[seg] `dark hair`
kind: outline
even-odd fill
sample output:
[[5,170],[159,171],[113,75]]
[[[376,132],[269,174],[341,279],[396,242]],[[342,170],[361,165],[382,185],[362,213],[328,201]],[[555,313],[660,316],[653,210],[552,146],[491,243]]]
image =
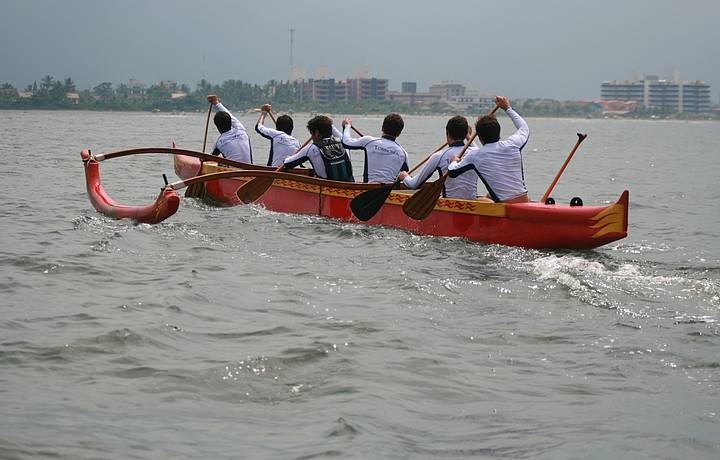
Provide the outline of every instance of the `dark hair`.
[[220,133],[224,133],[230,130],[232,125],[231,120],[229,113],[222,111],[220,111],[215,114],[214,118],[214,122],[216,126]]
[[468,133],[468,123],[466,118],[462,116],[454,116],[447,121],[446,128],[446,134],[452,139],[456,141],[461,141],[465,139]]
[[307,126],[308,131],[312,134],[314,131],[318,131],[321,137],[324,138],[330,137],[332,134],[332,121],[329,117],[322,115],[318,115],[308,121]]
[[500,125],[495,116],[493,115],[485,115],[477,119],[475,127],[477,134],[483,144],[496,142],[500,140]]
[[391,113],[385,117],[382,126],[382,131],[389,136],[398,137],[401,133],[404,127],[404,122],[402,118],[399,114],[395,113]]
[[290,116],[286,115],[280,115],[276,120],[276,126],[277,130],[282,131],[289,135],[291,134],[294,126],[293,120]]

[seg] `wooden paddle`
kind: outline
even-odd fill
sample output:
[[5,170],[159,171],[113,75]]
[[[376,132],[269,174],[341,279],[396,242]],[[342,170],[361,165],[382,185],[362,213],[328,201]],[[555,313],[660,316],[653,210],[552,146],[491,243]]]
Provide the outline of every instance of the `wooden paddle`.
[[203,144],[202,152],[205,153],[207,141],[209,122],[213,106],[213,104],[210,104],[208,110],[206,120],[205,130]]
[[[390,184],[379,188],[366,191],[358,195],[351,200],[350,207],[354,215],[361,221],[366,221],[370,219],[381,209],[392,190],[398,187],[402,180],[397,180]],[[448,143],[444,143],[427,156],[419,163],[408,172],[411,174],[428,161],[431,156],[445,147]]]
[[551,184],[546,191],[542,198],[540,202],[545,203],[551,192],[573,156],[575,152],[587,136],[586,134],[577,133],[578,139],[573,148],[555,177]]
[[[262,196],[270,187],[276,178],[271,176],[272,177],[256,177],[248,181],[237,189],[237,197],[245,204],[252,203]],[[312,138],[308,138],[295,153],[297,153],[313,140]],[[284,168],[284,164],[278,167],[274,172],[280,172]]]
[[[185,195],[186,198],[203,198],[205,193],[204,184],[201,183],[187,188]],[[206,149],[210,117],[212,112],[213,104],[209,104],[206,120],[203,143],[202,152],[205,153]],[[173,148],[175,147],[173,144]]]
[[[449,174],[448,169],[439,179],[435,181],[428,187],[422,188],[413,194],[403,205],[403,210],[406,215],[416,220],[424,220],[432,211],[443,190],[444,184]],[[468,143],[464,147],[458,156],[461,159],[469,147],[474,141],[477,136],[476,132]],[[500,107],[496,105],[488,115],[493,115]]]

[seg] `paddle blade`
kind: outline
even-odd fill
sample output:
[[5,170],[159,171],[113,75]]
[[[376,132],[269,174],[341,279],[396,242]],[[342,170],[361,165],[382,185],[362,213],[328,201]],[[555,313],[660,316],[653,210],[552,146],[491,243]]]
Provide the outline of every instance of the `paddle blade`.
[[382,187],[366,191],[358,195],[351,200],[350,207],[353,213],[359,220],[364,221],[370,220],[383,206],[388,196],[398,183],[397,181],[395,183]]
[[421,189],[416,192],[404,203],[403,208],[404,213],[409,217],[416,220],[423,220],[432,212],[442,192],[447,173],[428,186]]
[[205,190],[204,183],[196,183],[188,186],[185,192],[185,198],[204,198],[205,194]]
[[273,177],[255,177],[238,188],[237,193],[238,198],[244,203],[247,204],[254,202],[264,194],[270,187],[273,183],[274,179]]

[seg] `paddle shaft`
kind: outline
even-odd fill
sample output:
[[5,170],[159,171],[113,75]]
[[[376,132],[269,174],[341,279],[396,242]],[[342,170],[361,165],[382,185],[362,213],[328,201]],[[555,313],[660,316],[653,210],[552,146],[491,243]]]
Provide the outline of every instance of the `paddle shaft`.
[[211,104],[210,103],[208,110],[206,120],[204,136],[202,151],[204,153],[205,153],[207,141],[208,132],[209,126],[209,122],[212,110],[213,105]]
[[577,133],[578,139],[565,161],[562,166],[557,173],[554,179],[546,191],[542,198],[540,202],[543,203],[546,201],[568,164],[572,158],[577,149],[587,136],[586,134]]

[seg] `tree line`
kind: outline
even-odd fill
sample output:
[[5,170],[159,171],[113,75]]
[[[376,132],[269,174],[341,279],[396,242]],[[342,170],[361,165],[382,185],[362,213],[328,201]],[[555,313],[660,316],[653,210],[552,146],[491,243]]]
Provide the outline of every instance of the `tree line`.
[[164,81],[147,86],[130,82],[114,85],[110,82],[102,82],[90,89],[78,90],[71,77],[60,81],[49,75],[19,91],[9,83],[0,84],[0,108],[9,109],[70,109],[138,111],[202,111],[207,106],[207,94],[218,94],[229,109],[236,111],[249,110],[269,102],[282,111],[340,111],[350,113],[384,112],[395,110],[411,111],[410,107],[387,100],[333,101],[325,103],[300,100],[298,83],[272,80],[263,85],[253,84],[239,80],[228,80],[216,85],[202,79],[193,90],[185,84],[179,84],[173,81]]
[[[398,112],[411,114],[417,113],[454,114],[458,112],[450,106],[441,102],[423,106],[412,106],[389,100],[371,100],[353,101],[337,100],[323,103],[301,99],[301,84],[297,82],[271,80],[262,85],[231,79],[218,84],[213,84],[203,79],[192,89],[187,85],[168,80],[146,86],[132,80],[116,85],[110,82],[101,82],[90,89],[78,90],[72,78],[58,79],[48,75],[20,90],[8,83],[0,84],[0,109],[69,109],[92,110],[186,112],[204,111],[207,104],[206,95],[217,94],[231,111],[241,111],[254,109],[267,102],[271,102],[278,111],[341,113],[353,114]],[[548,99],[513,100],[513,106],[525,116],[578,117],[602,117],[602,109],[598,104],[576,101],[560,101]],[[624,116],[647,118],[657,114],[639,109]],[[486,113],[489,107],[471,106],[465,112],[472,114]],[[660,114],[677,118],[707,118],[708,115],[699,116],[688,114]]]

